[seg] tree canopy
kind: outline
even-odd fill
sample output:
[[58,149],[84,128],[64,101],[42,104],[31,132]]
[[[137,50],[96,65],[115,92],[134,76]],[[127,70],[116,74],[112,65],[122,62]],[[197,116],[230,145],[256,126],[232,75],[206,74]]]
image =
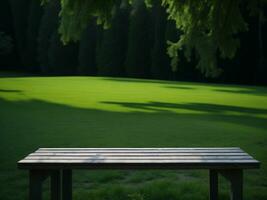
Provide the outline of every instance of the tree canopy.
[[[185,0],[161,0],[162,5],[166,8],[169,20],[174,20],[176,24],[176,28],[181,32],[175,41],[167,41],[169,45],[167,51],[172,60],[172,66],[175,67],[179,61],[179,55],[182,51],[189,61],[192,55],[198,59],[198,63],[197,67],[207,76],[216,76],[221,72],[217,66],[217,61],[218,57],[224,58],[233,58],[239,46],[239,41],[238,34],[249,29],[243,15],[244,12],[249,12],[252,14],[257,14],[263,4],[266,4],[267,0],[203,0],[199,1]],[[83,31],[87,26],[91,18],[97,18],[98,24],[103,24],[104,27],[108,27],[110,20],[115,13],[114,7],[118,0],[61,0],[61,13],[60,11],[61,20],[59,30],[63,42],[67,43],[72,40],[76,41],[79,40]],[[152,0],[146,0],[147,6],[150,6],[155,2]],[[136,0],[122,0],[132,3]],[[44,3],[50,0],[41,0]]]

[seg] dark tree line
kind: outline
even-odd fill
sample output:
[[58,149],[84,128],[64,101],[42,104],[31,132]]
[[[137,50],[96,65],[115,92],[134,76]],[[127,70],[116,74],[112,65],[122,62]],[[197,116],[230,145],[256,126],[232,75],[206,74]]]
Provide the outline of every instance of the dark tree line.
[[[248,13],[247,16],[249,24],[249,32],[240,34],[241,44],[236,57],[232,60],[219,60],[219,65],[223,72],[219,77],[213,79],[207,78],[203,75],[195,67],[197,63],[192,55],[190,63],[185,57],[181,56],[179,61],[175,66],[171,65],[171,61],[167,54],[167,41],[176,42],[179,31],[176,30],[174,22],[167,19],[167,15],[165,10],[161,5],[160,0],[155,0],[152,8],[147,8],[143,0],[135,0],[132,5],[123,0],[115,5],[112,11],[111,26],[107,29],[97,24],[96,20],[92,19],[83,33],[79,42],[74,43],[70,43],[66,45],[62,44],[58,31],[60,6],[59,1],[51,1],[42,8],[37,0],[3,0],[1,8],[1,23],[0,32],[5,32],[13,38],[15,48],[11,54],[4,56],[9,60],[1,58],[1,67],[8,69],[21,69],[45,75],[94,75],[128,77],[162,79],[166,80],[201,81],[226,82],[252,84],[266,83],[267,65],[266,60],[267,56],[266,45],[266,41],[263,36],[267,33],[266,26],[259,25],[257,17],[251,17]],[[20,61],[15,63],[12,59]],[[13,62],[11,67],[9,61]]]

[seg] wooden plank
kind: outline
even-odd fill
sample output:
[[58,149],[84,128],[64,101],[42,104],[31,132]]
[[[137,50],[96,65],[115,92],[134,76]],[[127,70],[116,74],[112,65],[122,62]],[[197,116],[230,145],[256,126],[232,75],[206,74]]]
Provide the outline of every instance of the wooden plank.
[[158,151],[154,151],[150,150],[144,151],[126,150],[115,150],[111,151],[99,150],[65,150],[63,151],[36,151],[36,153],[49,153],[54,152],[54,153],[58,152],[65,153],[78,153],[76,152],[83,153],[155,153],[159,152],[172,153],[198,153],[196,152],[203,153],[243,153],[243,151],[241,150],[174,150]]
[[218,160],[216,159],[225,160],[223,159],[232,160],[253,160],[253,158],[248,156],[189,156],[191,157],[183,156],[145,156],[139,157],[141,156],[130,157],[126,156],[122,157],[111,156],[113,157],[108,156],[104,156],[98,155],[100,156],[30,156],[25,158],[24,160],[54,160],[52,159],[61,160],[59,159],[66,160],[75,160],[86,159],[96,160],[100,159],[100,160],[104,159],[113,160],[197,160]]
[[99,167],[103,168],[107,167],[116,168],[116,169],[120,167],[127,168],[128,165],[131,168],[135,167],[153,168],[163,167],[161,168],[176,167],[201,168],[205,168],[217,166],[221,168],[225,167],[229,168],[229,166],[241,168],[255,168],[259,167],[259,162],[236,146],[229,148],[41,148],[28,156],[25,159],[18,162],[18,166],[22,168],[25,167],[31,168],[45,166],[52,170],[54,166],[65,168],[67,166],[72,166],[78,168],[82,167],[89,168]]
[[28,169],[33,170],[31,169],[42,170],[46,169],[50,170],[75,169],[99,170],[107,169],[126,170],[131,170],[150,169],[173,170],[179,170],[184,169],[182,170],[197,169],[213,169],[217,170],[236,169],[252,169],[259,168],[259,163],[231,163],[233,162],[225,163],[165,163],[159,162],[161,163],[88,163],[34,163],[30,163],[18,164],[18,169]]
[[151,148],[40,148],[37,150],[172,150],[183,149],[188,150],[190,149],[195,150],[212,149],[241,149],[238,147],[198,147],[194,148],[190,147],[181,148],[171,147],[163,147],[165,148],[157,147]]
[[97,152],[170,152],[189,151],[187,152],[193,151],[193,152],[197,151],[201,152],[202,151],[230,151],[234,152],[236,151],[241,152],[243,151],[239,148],[164,148],[166,149],[162,148],[50,148],[42,148],[44,149],[39,149],[35,152],[54,152],[74,151]]
[[[193,153],[185,153],[167,152],[155,152],[151,153],[100,153],[103,156],[126,156],[124,155],[131,156],[174,156],[250,156],[246,153],[216,153],[212,152],[206,153],[197,152]],[[51,152],[47,153],[32,153],[27,156],[95,156],[100,154],[98,153],[94,153],[88,152],[83,153],[77,152],[68,153],[60,152],[61,153],[55,152]]]
[[91,159],[93,160],[84,159],[78,160],[75,159],[71,160],[25,160],[19,161],[20,164],[27,163],[89,163],[87,164],[92,163],[258,163],[254,160],[209,160],[200,160],[202,159],[196,160],[150,160],[125,160],[120,160],[100,159]]

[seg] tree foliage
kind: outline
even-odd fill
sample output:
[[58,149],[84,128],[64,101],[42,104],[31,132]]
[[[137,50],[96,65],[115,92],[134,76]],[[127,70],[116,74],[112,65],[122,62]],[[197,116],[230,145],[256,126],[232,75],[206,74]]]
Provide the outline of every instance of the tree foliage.
[[52,1],[44,7],[44,13],[42,17],[39,31],[38,42],[38,60],[40,64],[41,70],[43,73],[50,74],[75,74],[77,70],[78,62],[78,44],[73,44],[63,45],[61,41],[60,42],[60,37],[57,29],[59,22],[58,14],[60,10],[60,3],[56,1]]
[[[87,26],[88,22],[93,18],[97,17],[97,23],[102,24],[107,28],[109,21],[112,17],[112,9],[115,5],[117,0],[65,0],[61,0],[61,10],[60,14],[61,18],[61,23],[58,31],[62,34],[62,40],[66,43],[72,40],[76,41],[79,40],[83,31]],[[49,2],[51,0],[42,0],[43,3]]]
[[220,72],[217,67],[217,57],[218,53],[222,58],[233,58],[239,45],[239,40],[235,37],[237,33],[247,30],[247,26],[242,16],[239,8],[241,0],[232,0],[218,1],[214,0],[190,1],[177,1],[163,0],[163,5],[165,5],[171,19],[175,20],[177,28],[182,31],[182,34],[177,42],[171,43],[168,52],[171,57],[173,57],[173,63],[177,63],[178,57],[177,49],[178,50],[184,49],[185,55],[189,61],[194,49],[199,58],[199,62],[197,66],[200,70],[208,76],[216,76]]
[[[238,34],[248,29],[247,25],[240,11],[241,7],[247,7],[251,13],[258,13],[259,2],[266,3],[266,0],[226,0],[222,1],[218,0],[203,0],[199,1],[183,0],[161,0],[168,13],[168,17],[176,22],[176,26],[182,33],[180,37],[174,42],[169,42],[168,53],[172,59],[172,66],[175,67],[179,61],[180,53],[182,50],[189,61],[194,51],[198,59],[198,63],[197,67],[207,76],[216,76],[221,73],[216,63],[218,56],[222,58],[233,58],[239,46]],[[97,17],[98,21],[108,27],[109,21],[112,17],[112,11],[117,0],[61,0],[61,22],[59,30],[61,34],[62,39],[65,43],[71,40],[79,40],[81,33],[86,27],[89,21],[93,17]],[[151,5],[155,2],[152,0],[146,0],[147,5]],[[42,0],[45,2],[50,0]],[[130,4],[133,1],[129,0]]]

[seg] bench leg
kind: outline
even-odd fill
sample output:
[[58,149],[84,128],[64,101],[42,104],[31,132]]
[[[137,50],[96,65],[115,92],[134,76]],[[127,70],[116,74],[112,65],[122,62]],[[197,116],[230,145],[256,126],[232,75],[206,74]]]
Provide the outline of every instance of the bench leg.
[[62,200],[72,200],[72,170],[63,170],[62,173]]
[[30,170],[29,175],[29,200],[42,200],[42,184],[43,182],[48,176],[46,172],[37,170]]
[[210,200],[218,200],[218,172],[215,170],[210,170],[209,172],[209,176],[210,192]]
[[241,170],[233,170],[229,171],[223,171],[222,174],[225,177],[230,181],[231,187],[231,200],[243,200],[243,171]]
[[59,170],[57,171],[52,171],[51,174],[51,200],[61,200],[61,175]]
[[231,181],[231,199],[234,200],[242,200],[243,198],[243,174],[241,170],[238,171],[234,173],[233,173]]

